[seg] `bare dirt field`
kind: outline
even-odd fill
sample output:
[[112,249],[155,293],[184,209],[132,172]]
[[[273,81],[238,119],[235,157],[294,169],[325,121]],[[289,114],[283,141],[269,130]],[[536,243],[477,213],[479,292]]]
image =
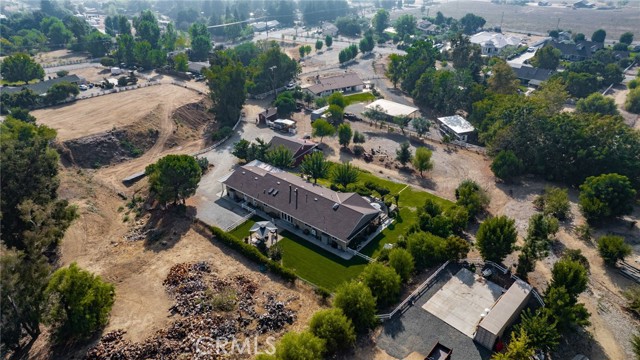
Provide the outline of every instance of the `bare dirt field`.
[[[300,330],[305,327],[312,313],[321,307],[311,289],[304,284],[288,285],[275,278],[262,274],[256,265],[233,251],[216,242],[203,230],[193,226],[189,218],[174,214],[154,220],[151,224],[163,234],[153,241],[143,239],[135,241],[130,240],[132,232],[151,219],[148,214],[137,220],[123,221],[127,210],[126,201],[119,198],[113,189],[105,185],[89,171],[68,169],[62,171],[61,178],[60,196],[79,206],[80,217],[67,231],[61,245],[61,265],[77,262],[80,266],[97,274],[116,286],[116,299],[109,322],[103,333],[117,329],[126,329],[125,339],[135,342],[143,341],[158,330],[165,328],[172,322],[179,319],[180,315],[170,315],[169,309],[173,302],[162,283],[173,265],[188,262],[209,261],[219,276],[230,276],[243,275],[260,285],[261,289],[294,299],[288,306],[296,312],[297,320],[289,329]],[[30,359],[56,359],[81,358],[88,347],[95,343],[96,339],[80,348],[58,350],[51,355],[44,335],[33,347]],[[146,184],[137,184],[129,194],[144,188]]]
[[191,90],[167,84],[147,87],[139,89],[101,96],[92,99],[80,100],[70,104],[34,111],[33,114],[40,124],[46,125],[57,130],[59,140],[64,141],[102,132],[129,125],[158,108],[162,114],[158,114],[159,121],[168,121],[168,113],[179,106],[199,100],[202,96]]
[[71,61],[78,60],[86,60],[90,56],[89,53],[81,53],[75,52],[65,49],[60,49],[62,50],[57,50],[39,53],[35,57],[35,61],[43,65],[50,64],[55,64],[61,62]]
[[111,73],[109,69],[99,66],[92,66],[90,67],[70,70],[70,74],[74,74],[86,80],[87,82],[98,83],[106,77],[107,78],[111,77]]
[[[502,30],[517,31],[523,33],[532,32],[545,33],[549,30],[558,28],[571,30],[575,33],[582,32],[589,37],[596,29],[601,28],[606,30],[608,40],[618,39],[621,34],[627,31],[636,31],[640,22],[640,7],[637,1],[632,1],[623,8],[611,10],[579,9],[574,10],[570,8],[555,6],[548,7],[505,5],[495,4],[488,1],[448,1],[442,0],[429,8],[429,16],[435,16],[437,11],[441,11],[445,16],[459,19],[469,12],[485,18],[487,27],[499,26],[502,22]],[[415,16],[423,16],[418,8],[411,11]],[[394,14],[406,13],[402,11]]]

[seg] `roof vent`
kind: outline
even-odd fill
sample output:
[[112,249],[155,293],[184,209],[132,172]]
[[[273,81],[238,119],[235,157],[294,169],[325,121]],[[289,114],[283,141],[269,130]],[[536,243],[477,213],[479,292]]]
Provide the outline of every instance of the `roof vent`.
[[317,196],[315,199],[314,197],[314,201],[317,201],[318,200]]
[[279,190],[275,190],[272,194],[272,196],[276,196],[279,192]]
[[244,171],[242,171],[243,176],[245,174],[247,173]]
[[274,188],[269,188],[268,192],[266,193],[271,194],[272,194],[272,193],[274,190]]
[[339,207],[341,205],[338,203],[334,203],[334,206],[333,204],[332,208],[335,212]]
[[277,181],[277,184],[280,185],[280,181]]
[[254,181],[255,179],[257,182],[258,178],[259,177],[254,177]]

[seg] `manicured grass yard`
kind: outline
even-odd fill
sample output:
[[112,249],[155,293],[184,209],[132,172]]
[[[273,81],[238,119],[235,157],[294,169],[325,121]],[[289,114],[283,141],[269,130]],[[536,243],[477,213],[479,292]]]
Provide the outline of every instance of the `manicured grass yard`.
[[376,99],[375,97],[372,93],[368,92],[362,92],[344,96],[346,103],[347,106],[354,103],[366,102],[373,101]]
[[[282,239],[278,242],[282,250],[283,260],[283,265],[295,271],[298,276],[308,281],[332,291],[339,285],[356,277],[360,274],[368,262],[360,257],[355,257],[350,260],[345,260],[307,241],[288,231],[284,231],[280,233]],[[231,234],[241,239],[245,237],[249,236],[249,230],[256,221],[262,221],[265,219],[255,216],[250,219],[231,232]]]
[[[279,234],[283,237],[279,242],[283,255],[283,265],[295,271],[297,275],[308,281],[333,291],[341,284],[358,276],[367,264],[366,260],[356,256],[347,261],[287,231]],[[363,184],[370,181],[390,189],[390,195],[400,193],[399,202],[400,214],[393,223],[361,250],[363,254],[376,258],[386,243],[395,243],[415,221],[417,208],[423,205],[427,199],[431,199],[445,209],[453,205],[453,203],[426,192],[416,190],[403,184],[380,178],[369,172],[361,172],[358,183]],[[230,233],[241,239],[249,235],[249,230],[255,222],[265,220],[257,216],[253,217]],[[332,181],[328,179],[319,179],[318,183],[328,187]]]

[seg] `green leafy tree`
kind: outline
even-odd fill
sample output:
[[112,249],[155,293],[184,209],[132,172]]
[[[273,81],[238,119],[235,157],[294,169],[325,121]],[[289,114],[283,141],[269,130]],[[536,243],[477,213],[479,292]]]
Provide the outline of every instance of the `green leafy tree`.
[[543,211],[544,215],[553,216],[561,221],[565,220],[570,214],[570,204],[567,189],[563,189],[556,187],[546,187],[543,195],[542,195],[536,199],[537,206],[539,210]]
[[325,39],[325,43],[327,47],[327,48],[331,48],[333,42],[333,38],[329,35],[326,35]]
[[342,146],[346,148],[348,147],[351,141],[353,136],[353,132],[350,125],[348,123],[344,123],[340,125],[339,125],[337,130],[339,143]]
[[407,241],[407,249],[414,259],[416,268],[420,270],[433,266],[446,259],[446,243],[444,239],[428,232],[417,232],[408,236]]
[[619,42],[622,43],[629,45],[631,45],[631,44],[633,41],[634,34],[631,32],[626,32],[621,35],[620,34]]
[[245,161],[250,161],[249,156],[249,152],[251,144],[248,140],[244,139],[240,140],[234,144],[234,148],[232,152],[233,155],[240,159],[247,160]]
[[576,111],[580,113],[587,113],[605,115],[619,115],[614,99],[609,97],[606,97],[599,93],[593,93],[586,98],[578,100],[576,107]]
[[5,57],[0,64],[0,73],[6,81],[13,82],[24,81],[26,85],[30,81],[36,79],[43,79],[45,75],[42,66],[37,63],[26,53],[18,53],[16,54]]
[[564,286],[550,286],[545,295],[544,299],[546,306],[543,311],[548,313],[549,317],[557,321],[557,327],[560,332],[565,332],[576,326],[585,326],[589,325],[589,320],[590,314],[582,303],[577,303],[577,297],[570,294]]
[[640,114],[640,87],[637,87],[637,88],[630,90],[627,96],[625,103],[625,110],[632,113],[639,114]]
[[374,16],[372,20],[372,24],[374,29],[377,34],[381,35],[383,34],[385,29],[389,28],[390,15],[388,11],[383,9],[379,9]]
[[508,65],[506,61],[501,60],[497,60],[495,64],[491,67],[492,74],[488,81],[489,86],[488,88],[492,91],[499,94],[515,94],[519,88],[520,83],[513,69]]
[[409,15],[405,14],[398,17],[394,23],[394,27],[397,33],[400,38],[404,38],[406,34],[410,36],[414,34],[416,30],[416,19],[413,15]]
[[417,132],[418,136],[422,137],[424,135],[428,132],[431,126],[431,122],[426,119],[422,117],[418,117],[414,119],[411,123],[416,132]]
[[417,171],[419,172],[421,177],[423,176],[423,172],[433,169],[433,162],[431,161],[432,153],[430,150],[425,147],[417,147],[412,160],[412,164]]
[[169,52],[176,50],[176,45],[178,37],[178,34],[173,23],[171,21],[167,26],[165,31],[162,33],[160,41],[162,45],[163,50]]
[[90,33],[85,39],[85,46],[86,50],[90,53],[92,57],[96,58],[105,56],[109,51],[111,47],[111,37],[96,30]]
[[313,153],[305,157],[301,165],[301,172],[313,178],[315,183],[317,183],[317,179],[322,178],[326,178],[329,172],[330,163],[324,158],[323,152],[313,152]]
[[114,286],[103,281],[100,277],[79,268],[76,263],[72,263],[68,268],[61,268],[54,273],[46,289],[45,294],[48,299],[48,307],[46,317],[46,322],[54,327],[56,334],[60,340],[67,338],[83,338],[89,336],[107,324],[110,312],[114,302],[115,293]]
[[117,60],[111,57],[102,57],[100,61],[100,64],[105,67],[112,67],[116,65],[117,64]]
[[592,42],[604,43],[606,36],[606,31],[602,29],[598,29],[592,34],[591,39]]
[[343,94],[340,92],[335,92],[333,93],[327,97],[327,104],[331,105],[335,105],[343,109],[347,106],[347,101]]
[[276,167],[284,169],[291,168],[294,163],[293,155],[290,149],[287,148],[283,145],[281,145],[271,150],[266,153],[266,159],[268,163]]
[[133,19],[133,24],[136,30],[136,37],[142,41],[147,41],[154,49],[158,48],[158,42],[160,38],[160,29],[157,20],[153,14],[150,10],[146,10],[141,13],[139,17]]
[[[334,123],[340,123],[343,121],[344,117],[344,112],[343,108],[337,105],[333,104],[331,104],[328,109],[327,112],[329,115],[329,119]],[[335,128],[333,132],[334,134],[335,132]]]
[[133,53],[136,63],[144,68],[148,69],[153,68],[154,64],[153,49],[150,43],[146,41],[140,41],[136,42]]
[[288,332],[282,337],[276,346],[275,355],[275,359],[280,360],[295,360],[318,359],[322,359],[326,351],[325,341],[312,334],[311,332],[306,331],[302,332]]
[[490,358],[493,360],[527,360],[531,359],[534,355],[534,348],[530,344],[529,335],[522,329],[516,333],[516,331],[512,332],[510,341],[507,346],[505,351],[501,353],[496,353]]
[[515,227],[515,221],[505,216],[500,216],[487,219],[481,224],[476,234],[476,244],[483,259],[493,261],[499,263],[508,255],[513,251],[517,238],[517,233]]
[[315,44],[315,46],[316,52],[320,51],[322,48],[324,44],[322,40],[317,40]]
[[561,259],[554,264],[552,271],[552,278],[550,286],[556,288],[563,287],[572,298],[577,298],[578,295],[587,289],[588,277],[586,269],[578,262],[567,259]]
[[211,41],[207,36],[199,35],[191,40],[191,51],[189,54],[190,60],[195,61],[206,61],[210,52],[212,48]]
[[528,309],[521,314],[521,322],[516,327],[516,331],[524,331],[528,336],[528,344],[535,349],[541,349],[549,351],[555,348],[559,343],[561,336],[557,329],[557,322],[546,312],[539,309],[535,313]]
[[510,181],[515,177],[521,175],[524,170],[524,166],[522,161],[518,159],[514,152],[510,150],[503,150],[495,157],[491,165],[491,169],[495,176],[502,180],[506,181]]
[[640,336],[637,332],[636,334],[634,334],[631,340],[631,344],[633,351],[634,354],[636,358],[636,360],[640,360]]
[[366,142],[366,140],[365,135],[356,130],[353,134],[353,143],[356,144],[362,144]]
[[194,194],[201,178],[202,172],[195,158],[189,155],[167,155],[154,164],[148,165],[144,172],[149,178],[150,189],[157,195],[159,202],[165,204],[171,200],[175,205],[179,201],[183,201],[188,197]]
[[334,165],[332,171],[332,175],[333,181],[341,186],[346,189],[349,184],[353,184],[358,182],[360,171],[357,167],[348,162],[344,162],[339,164]]
[[477,80],[483,63],[481,55],[482,53],[480,46],[476,44],[472,44],[467,37],[459,33],[452,41],[451,59],[455,69],[468,69],[472,77]]
[[186,53],[178,53],[173,59],[174,65],[174,69],[177,71],[183,72],[187,72],[188,70],[188,57]]
[[373,262],[366,266],[362,274],[363,282],[370,288],[372,293],[376,294],[376,301],[379,308],[382,308],[397,301],[400,294],[401,284],[401,279],[394,269],[377,262]]
[[584,34],[582,33],[575,33],[573,37],[573,41],[577,43],[580,42],[585,41],[586,38]]
[[403,63],[402,65],[403,56],[396,54],[389,54],[389,63],[387,67],[385,74],[392,83],[395,89],[402,76],[403,70]]
[[364,54],[371,52],[374,48],[375,46],[375,42],[372,34],[368,33],[370,34],[365,35],[365,37],[360,40],[359,45],[360,52]]
[[401,163],[402,166],[404,166],[412,160],[413,156],[410,149],[410,145],[409,142],[405,142],[400,145],[400,146],[401,147],[396,150],[396,160]]
[[483,17],[475,15],[471,13],[468,13],[459,20],[460,24],[463,28],[463,32],[468,35],[476,33],[478,29],[482,28],[486,22],[486,21]]
[[533,58],[530,60],[532,65],[539,68],[554,70],[558,67],[560,60],[562,54],[560,50],[550,45],[547,45],[537,50]]
[[403,135],[405,135],[405,128],[410,124],[411,120],[411,118],[407,116],[397,116],[393,118],[393,122],[399,127]]
[[350,281],[339,286],[335,292],[334,301],[334,307],[341,309],[346,316],[352,321],[357,332],[363,333],[374,327],[377,321],[375,316],[376,312],[376,301],[370,289],[365,284],[355,281]]
[[296,101],[294,97],[293,98],[293,93],[289,91],[286,91],[279,94],[278,95],[274,104],[277,108],[279,115],[284,117],[289,115],[296,110]]
[[49,89],[44,99],[47,104],[55,104],[65,100],[71,96],[75,96],[79,94],[79,88],[77,84],[72,83],[65,81],[54,84]]
[[224,125],[231,126],[237,122],[241,114],[241,110],[246,99],[247,93],[246,86],[247,74],[245,69],[241,62],[227,53],[222,51],[215,52],[211,62],[212,66],[204,71],[210,91],[210,97],[213,103],[212,112],[216,114],[216,120]]
[[611,266],[615,266],[618,260],[624,260],[625,257],[631,255],[632,251],[631,246],[624,242],[624,238],[620,236],[610,235],[599,237],[598,242],[598,251],[601,256],[606,264]]
[[589,221],[595,221],[627,214],[633,211],[633,206],[636,193],[627,177],[614,173],[588,177],[580,187],[580,193],[579,200],[581,211]]
[[135,59],[134,50],[135,44],[134,40],[132,36],[128,34],[124,34],[117,37],[117,46],[116,55],[120,63],[124,63],[126,65],[130,65],[134,63]]
[[317,311],[312,317],[309,324],[309,331],[317,337],[324,340],[326,344],[326,349],[328,354],[333,354],[350,348],[355,344],[356,336],[355,329],[351,320],[345,316],[341,309],[336,308]]
[[472,180],[467,179],[462,181],[456,189],[455,196],[457,200],[456,204],[461,206],[467,209],[470,216],[474,216],[483,211],[489,205],[489,198],[485,190],[480,187],[477,183]]
[[57,21],[53,22],[50,26],[48,30],[47,35],[53,47],[58,48],[62,48],[66,46],[73,38],[73,33],[67,29],[63,22],[56,19]]
[[395,271],[399,275],[403,282],[407,282],[413,272],[415,266],[413,256],[406,249],[395,247],[389,253],[389,264]]
[[312,125],[313,130],[312,133],[314,137],[321,137],[321,143],[322,143],[324,136],[333,136],[335,133],[335,127],[323,119],[319,119],[314,121]]
[[445,249],[446,255],[449,260],[459,261],[467,257],[471,247],[469,243],[465,240],[458,236],[452,235],[445,238]]
[[552,241],[552,237],[556,234],[559,229],[558,219],[546,216],[540,213],[536,213],[530,217],[528,227],[527,236],[519,258],[517,271],[519,276],[526,277],[528,272],[534,271],[535,261],[547,255]]
[[640,286],[635,285],[630,287],[623,291],[622,295],[624,296],[627,301],[627,307],[637,315],[640,315]]

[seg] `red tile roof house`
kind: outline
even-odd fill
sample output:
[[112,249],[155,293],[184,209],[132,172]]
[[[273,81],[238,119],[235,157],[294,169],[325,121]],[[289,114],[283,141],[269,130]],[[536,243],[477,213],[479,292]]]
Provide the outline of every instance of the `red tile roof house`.
[[271,217],[284,220],[300,231],[319,240],[324,244],[344,250],[355,239],[363,239],[377,228],[381,212],[375,208],[363,197],[355,193],[342,193],[308,182],[296,175],[266,166],[258,162],[253,162],[239,168],[222,181],[225,195],[237,201],[244,201],[247,205],[256,208]]
[[314,148],[318,147],[318,144],[310,140],[279,136],[280,135],[275,135],[272,139],[269,144],[270,145],[269,150],[272,150],[280,146],[284,146],[286,148],[290,150],[293,155],[294,162],[294,166],[298,166],[306,156],[312,152]]

